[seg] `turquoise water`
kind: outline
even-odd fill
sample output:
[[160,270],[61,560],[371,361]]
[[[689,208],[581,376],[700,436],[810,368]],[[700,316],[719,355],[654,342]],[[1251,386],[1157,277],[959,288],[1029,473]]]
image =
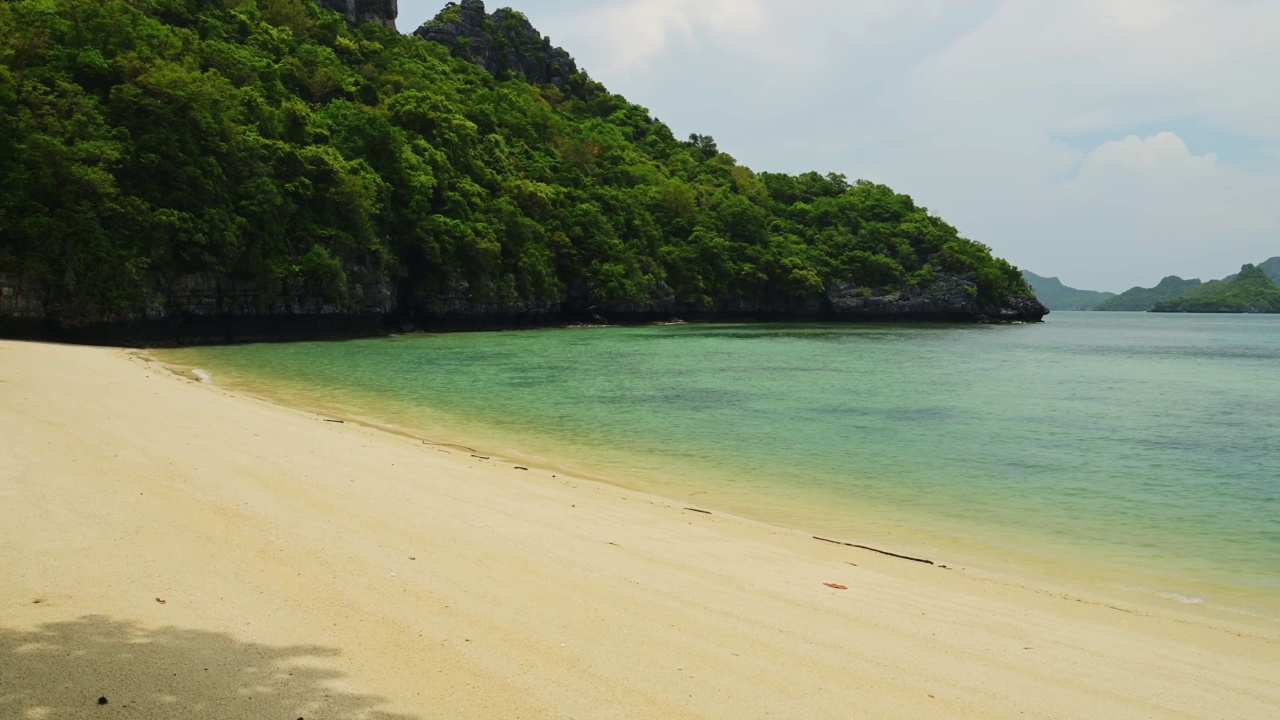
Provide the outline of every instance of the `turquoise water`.
[[1280,616],[1280,317],[1057,313],[1041,326],[692,325],[409,336],[365,341],[202,348],[165,353],[164,360],[209,371],[215,382],[257,390],[289,402],[376,418],[440,440],[467,440],[473,447],[639,487],[772,522],[957,561],[1015,566],[1164,601]]

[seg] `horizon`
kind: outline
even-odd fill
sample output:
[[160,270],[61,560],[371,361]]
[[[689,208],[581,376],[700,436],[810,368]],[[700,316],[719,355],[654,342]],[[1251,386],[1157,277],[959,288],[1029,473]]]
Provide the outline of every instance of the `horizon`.
[[[669,125],[677,135],[711,134],[723,150],[756,171],[838,173],[883,183],[905,193],[1015,265],[1070,286],[1118,292],[1169,276],[1219,278],[1280,253],[1280,216],[1271,209],[1280,189],[1280,96],[1268,90],[1280,58],[1280,4],[1191,0],[1159,5],[1130,0],[1117,3],[1014,0],[919,1],[899,4],[819,1],[806,16],[781,0],[687,3],[674,0],[486,2],[489,12],[508,5],[526,14],[536,29],[570,52],[591,76]],[[402,0],[397,26],[408,34],[445,7],[439,0]]]
[[1202,282],[1208,282],[1216,280],[1223,280],[1228,277],[1239,273],[1245,265],[1259,266],[1273,260],[1280,260],[1280,255],[1276,255],[1257,262],[1250,262],[1242,263],[1240,268],[1223,276],[1215,277],[1208,277],[1193,275],[1183,275],[1175,274],[1163,276],[1149,283],[1132,285],[1118,291],[1075,286],[1056,275],[1046,275],[1027,268],[1018,268],[1025,273],[1030,273],[1046,280],[1055,280],[1068,289],[1085,291],[1106,292],[1118,295],[1126,291],[1137,288],[1152,288],[1167,279],[1174,278],[1181,280],[1198,280]]

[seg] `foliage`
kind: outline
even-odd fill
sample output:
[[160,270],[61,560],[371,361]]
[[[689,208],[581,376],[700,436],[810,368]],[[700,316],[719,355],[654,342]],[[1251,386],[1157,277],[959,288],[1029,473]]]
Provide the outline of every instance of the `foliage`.
[[1157,312],[1235,313],[1280,313],[1280,288],[1260,267],[1250,264],[1244,266],[1239,274],[1229,280],[1215,281],[1202,285],[1186,295],[1160,302],[1153,309]]
[[561,301],[578,292],[594,303],[643,303],[667,296],[700,307],[728,299],[751,301],[814,297],[836,280],[876,291],[930,283],[938,272],[970,276],[983,300],[995,303],[1029,291],[1017,270],[912,201],[882,185],[814,173],[797,176],[751,172],[702,135],[679,142],[665,125],[579,72],[564,89],[493,77],[440,46],[371,23],[354,26],[304,0],[7,0],[0,3],[0,241],[0,269],[43,281],[58,312],[84,320],[118,317],[144,307],[180,277],[206,272],[248,283],[268,299],[284,285],[303,285],[337,301],[354,282],[396,283],[411,297],[430,298],[462,290],[479,302]]
[[1199,279],[1185,280],[1176,276],[1165,277],[1155,288],[1135,287],[1097,305],[1095,309],[1101,311],[1121,311],[1144,312],[1152,310],[1158,303],[1190,292],[1202,284]]

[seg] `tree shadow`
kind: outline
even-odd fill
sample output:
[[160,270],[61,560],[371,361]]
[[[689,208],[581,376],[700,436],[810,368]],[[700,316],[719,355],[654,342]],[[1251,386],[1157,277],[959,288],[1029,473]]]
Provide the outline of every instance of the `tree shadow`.
[[212,720],[256,719],[267,720],[414,720],[410,717],[379,711],[383,698],[345,693],[334,688],[342,674],[319,665],[319,660],[338,656],[336,649],[311,646],[277,647],[243,642],[224,634],[175,628],[145,629],[135,624],[92,615],[75,621],[48,623],[33,632],[0,628],[0,719],[126,718]]

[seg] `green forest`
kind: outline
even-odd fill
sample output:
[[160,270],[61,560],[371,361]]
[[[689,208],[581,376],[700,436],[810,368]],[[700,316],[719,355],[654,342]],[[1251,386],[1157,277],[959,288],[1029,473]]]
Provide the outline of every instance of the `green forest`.
[[429,316],[450,293],[493,306],[570,302],[639,307],[669,297],[681,308],[709,308],[726,301],[784,303],[822,296],[833,283],[852,283],[864,296],[931,285],[942,275],[966,278],[968,293],[992,307],[1031,293],[1018,270],[919,205],[882,185],[831,174],[754,173],[720,150],[709,135],[678,139],[666,125],[579,71],[561,86],[492,75],[453,49],[372,23],[353,24],[307,0],[0,0],[0,271],[42,284],[50,314],[66,324],[100,322],[157,312],[176,281],[201,274],[234,279],[267,302],[294,288],[343,307],[354,285],[391,287],[400,306]]
[[1280,313],[1280,288],[1260,265],[1247,264],[1243,266],[1240,273],[1220,281],[1211,281],[1195,287],[1185,294],[1158,302],[1154,307],[1154,312],[1225,313]]

